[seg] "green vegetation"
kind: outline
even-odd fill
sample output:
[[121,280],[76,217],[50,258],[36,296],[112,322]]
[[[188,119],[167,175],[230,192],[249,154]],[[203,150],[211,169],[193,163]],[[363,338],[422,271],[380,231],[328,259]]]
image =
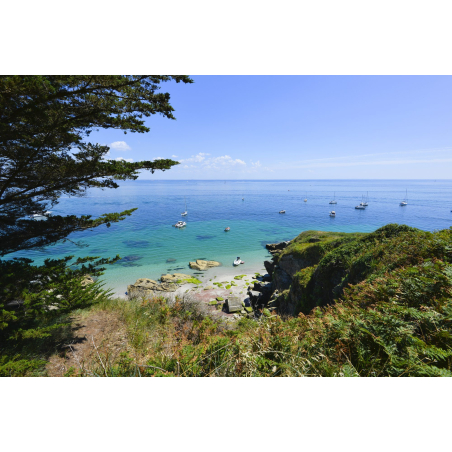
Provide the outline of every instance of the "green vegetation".
[[[199,303],[177,297],[175,302],[169,302],[162,297],[129,301],[100,296],[96,303],[71,313],[56,315],[53,322],[63,325],[53,331],[51,322],[35,321],[48,335],[27,343],[27,337],[22,337],[22,350],[8,341],[9,353],[0,362],[0,375],[39,375],[61,373],[67,376],[425,376],[452,376],[452,229],[430,233],[403,226],[389,225],[372,233],[345,240],[329,251],[317,263],[301,269],[293,278],[293,285],[285,294],[286,298],[298,295],[299,316],[282,318],[266,307],[259,319],[244,317],[232,324],[210,318]],[[115,331],[123,331],[119,348],[116,352],[105,337],[95,337],[95,345],[86,343],[79,353],[90,349],[78,365],[68,350],[65,359],[61,347],[71,342],[78,333],[73,318],[82,323],[102,319],[116,319]],[[44,368],[45,362],[56,359],[63,360],[56,366]],[[208,303],[221,310],[222,296]],[[251,315],[252,308],[243,308],[247,315]],[[307,248],[301,253],[312,253]]]
[[226,285],[225,289],[229,290],[232,286],[229,284],[227,285]]
[[201,281],[196,278],[192,277],[194,278],[189,278],[177,281],[178,284],[184,284],[188,283],[195,284],[197,285],[202,283]]
[[238,275],[233,278],[236,280],[240,280],[247,275]]
[[217,282],[213,282],[213,285],[215,285],[219,288],[222,288],[223,287],[222,283]]
[[217,297],[216,300],[218,301],[222,301],[225,299],[222,297]]
[[[47,215],[44,221],[30,220],[30,215],[53,208],[62,196],[82,197],[89,188],[113,189],[118,187],[117,181],[138,179],[140,171],[168,170],[179,162],[168,159],[134,162],[106,159],[110,147],[87,140],[93,129],[113,129],[141,133],[151,130],[144,124],[147,117],[158,114],[170,119],[174,119],[169,93],[159,92],[161,82],[193,83],[188,76],[55,76],[0,76],[0,257],[18,251],[38,248],[68,240],[69,234],[122,221],[133,213],[134,208],[118,213],[106,213],[93,220],[89,215]],[[72,255],[62,259],[45,261],[44,265],[35,266],[31,259],[16,259],[0,262],[0,375],[19,375],[41,371],[42,362],[35,356],[47,356],[59,342],[58,334],[64,334],[70,313],[107,299],[109,294],[93,279],[103,274],[106,265],[116,262],[120,257],[105,259],[91,257],[72,260]]]

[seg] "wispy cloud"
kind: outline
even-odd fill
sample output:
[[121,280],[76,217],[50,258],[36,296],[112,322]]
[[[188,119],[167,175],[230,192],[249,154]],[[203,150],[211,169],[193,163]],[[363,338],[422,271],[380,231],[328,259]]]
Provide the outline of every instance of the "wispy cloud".
[[[313,159],[309,159],[293,162],[289,164],[285,162],[280,162],[275,165],[275,169],[291,169],[295,168],[299,169],[316,168],[347,167],[382,165],[424,164],[433,163],[447,163],[452,162],[452,158],[446,158],[441,155],[446,152],[450,153],[452,148],[443,148],[439,149],[431,149],[407,151],[395,151],[378,153],[362,154],[360,156],[352,155]],[[394,158],[387,158],[389,155]],[[407,155],[407,159],[402,157]],[[422,158],[412,158],[418,156]]]
[[208,157],[211,155],[208,153],[199,153],[196,155],[194,155],[189,158],[180,160],[180,163],[184,163],[183,168],[192,168],[215,169],[225,169],[239,166],[246,166],[246,162],[238,158],[234,159],[230,155],[226,155],[215,157]]
[[114,160],[119,161],[133,162],[133,159],[126,159],[122,157],[119,157]]
[[205,157],[211,155],[208,153],[198,153],[198,154],[189,158],[180,160],[180,163],[200,163],[202,162],[207,158]]
[[117,142],[110,143],[109,146],[112,149],[116,151],[130,151],[131,149],[131,147],[124,141],[115,141]]

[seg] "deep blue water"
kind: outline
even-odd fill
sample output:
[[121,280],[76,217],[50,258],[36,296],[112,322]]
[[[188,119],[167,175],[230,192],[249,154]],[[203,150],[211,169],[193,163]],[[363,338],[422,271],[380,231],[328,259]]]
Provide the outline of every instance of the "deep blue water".
[[[301,232],[308,229],[349,232],[369,232],[389,223],[405,224],[425,230],[448,229],[452,224],[452,181],[334,180],[286,181],[125,181],[118,190],[91,190],[84,198],[63,198],[53,210],[53,214],[89,214],[94,216],[139,207],[132,216],[121,222],[70,236],[72,241],[81,241],[87,246],[80,248],[69,242],[48,247],[44,250],[21,252],[6,257],[30,257],[40,264],[47,257],[58,258],[70,254],[77,256],[92,255],[106,257],[119,254],[125,259],[110,267],[102,278],[119,293],[124,292],[127,285],[142,277],[157,279],[161,274],[176,271],[190,273],[187,262],[199,258],[221,261],[225,267],[231,267],[233,259],[238,255],[246,262],[238,271],[244,273],[259,267],[268,255],[264,244],[293,238]],[[353,209],[368,193],[369,205],[365,211]],[[181,231],[170,225],[181,219],[187,222],[187,227]],[[408,189],[408,204],[405,208],[398,205],[405,196]],[[180,213],[184,211],[184,195],[187,202],[188,217],[181,217]],[[334,194],[338,204],[328,205]],[[336,218],[328,217],[331,210],[336,210]],[[278,214],[280,209],[285,209],[287,214]],[[231,228],[231,232],[223,232],[226,226]]]

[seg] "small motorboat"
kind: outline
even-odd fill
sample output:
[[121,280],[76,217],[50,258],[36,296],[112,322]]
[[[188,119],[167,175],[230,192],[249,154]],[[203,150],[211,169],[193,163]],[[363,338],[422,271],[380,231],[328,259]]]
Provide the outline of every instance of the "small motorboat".
[[355,209],[360,210],[365,210],[366,208],[366,207],[360,204],[360,205],[355,206]]
[[186,226],[186,222],[180,221],[179,221],[174,225],[173,226],[177,228],[182,228]]
[[239,264],[244,264],[244,261],[241,260],[240,257],[237,257],[235,261],[234,259],[233,265],[236,266],[241,265]]
[[31,219],[37,220],[41,220],[45,219],[50,215],[51,211],[47,211],[43,212],[43,211],[38,212],[36,211],[29,215],[30,220]]
[[335,211],[331,211],[329,214],[330,217],[335,217],[336,215]]
[[307,202],[307,199],[304,199],[304,202]]
[[281,210],[280,209],[279,214],[284,214],[287,212],[285,210]]
[[230,227],[226,227],[224,231],[226,232],[230,231]]

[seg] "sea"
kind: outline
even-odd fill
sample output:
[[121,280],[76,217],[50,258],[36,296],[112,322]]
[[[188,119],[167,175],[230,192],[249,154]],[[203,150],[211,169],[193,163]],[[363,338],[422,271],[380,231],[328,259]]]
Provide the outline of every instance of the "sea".
[[[89,256],[112,257],[118,254],[123,258],[113,265],[108,265],[105,274],[101,278],[114,293],[120,296],[125,294],[128,285],[140,278],[158,279],[162,274],[177,272],[191,274],[198,273],[188,267],[189,261],[200,259],[220,261],[222,265],[216,271],[241,274],[263,270],[263,260],[270,258],[264,244],[289,240],[306,230],[349,232],[371,232],[388,223],[404,224],[424,230],[431,231],[452,227],[452,180],[214,180],[171,181],[167,180],[137,180],[122,182],[120,188],[107,190],[90,189],[84,197],[63,197],[52,210],[52,214],[61,215],[73,214],[98,216],[105,213],[118,212],[133,208],[139,208],[132,215],[108,228],[104,226],[70,235],[68,241],[37,250],[22,251],[7,255],[6,258],[27,257],[41,265],[48,258],[56,259],[69,255],[77,257]],[[187,221],[186,228],[178,229],[172,226],[179,220]],[[238,255],[245,263],[236,268],[231,264]],[[369,206],[364,210],[356,210],[355,206],[364,200]],[[402,207],[400,203],[406,196],[408,204]],[[186,203],[188,215],[182,218]],[[335,218],[328,215],[333,209],[336,213]],[[333,198],[338,204],[328,204]]]

